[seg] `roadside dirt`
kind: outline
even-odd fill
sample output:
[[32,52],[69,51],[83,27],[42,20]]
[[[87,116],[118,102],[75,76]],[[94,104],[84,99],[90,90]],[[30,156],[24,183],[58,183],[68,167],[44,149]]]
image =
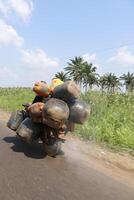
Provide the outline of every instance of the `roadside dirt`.
[[8,112],[6,112],[0,109],[0,122],[6,123],[10,116],[10,113]]
[[[100,146],[95,143],[87,141],[83,141],[83,140],[71,134],[67,134],[67,140],[65,145],[63,145],[63,151],[65,150],[67,158],[72,159],[78,161],[80,157],[84,162],[94,166],[94,168],[96,168],[100,170],[102,170],[109,174],[113,177],[122,181],[130,183],[132,185],[134,185],[134,156],[133,156],[128,153],[116,153]],[[0,110],[0,122],[6,124],[7,121],[10,115],[10,113]]]

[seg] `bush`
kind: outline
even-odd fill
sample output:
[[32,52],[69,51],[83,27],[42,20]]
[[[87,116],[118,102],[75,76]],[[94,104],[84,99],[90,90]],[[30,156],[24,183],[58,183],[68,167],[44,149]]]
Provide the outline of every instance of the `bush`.
[[33,94],[35,93],[33,93],[31,88],[21,88],[17,87],[19,88],[0,88],[0,108],[7,111],[15,111],[17,109],[22,109],[22,103],[31,102],[32,102],[33,99],[35,95]]
[[82,126],[77,126],[76,131],[75,133],[85,138],[90,140],[94,140],[98,142],[106,142],[110,147],[118,149],[130,149],[134,150],[134,94],[109,94],[97,92],[91,92],[84,95],[82,95],[82,99],[84,100],[91,105],[91,115],[89,120]]
[[[89,92],[81,96],[82,99],[91,105],[91,115],[89,119],[85,123],[83,126],[77,125],[75,133],[76,134],[86,139],[90,140],[94,140],[97,142],[102,142],[106,143],[109,147],[117,149],[134,150],[134,94],[110,94],[98,92]],[[0,108],[7,111],[13,111],[17,109],[22,109],[22,103],[28,102],[32,102],[35,95],[30,88],[0,88]]]

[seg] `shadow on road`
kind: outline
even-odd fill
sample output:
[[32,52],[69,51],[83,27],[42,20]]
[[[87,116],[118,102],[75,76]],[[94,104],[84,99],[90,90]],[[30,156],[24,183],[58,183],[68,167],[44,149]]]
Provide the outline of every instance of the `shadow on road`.
[[46,157],[46,153],[44,151],[41,143],[38,143],[28,144],[24,142],[17,137],[14,136],[12,137],[7,136],[9,137],[4,137],[3,140],[7,143],[11,143],[14,145],[10,147],[12,148],[11,149],[15,152],[22,152],[28,157],[36,159],[42,159]]

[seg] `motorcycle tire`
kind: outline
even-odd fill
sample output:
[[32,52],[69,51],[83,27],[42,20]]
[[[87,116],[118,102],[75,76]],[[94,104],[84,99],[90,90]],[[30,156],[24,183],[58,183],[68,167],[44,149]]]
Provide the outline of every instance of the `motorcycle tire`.
[[51,157],[56,157],[56,155],[58,155],[61,151],[61,147],[62,141],[61,140],[57,140],[53,138],[49,139],[50,140],[46,143],[43,143],[44,149],[47,155]]

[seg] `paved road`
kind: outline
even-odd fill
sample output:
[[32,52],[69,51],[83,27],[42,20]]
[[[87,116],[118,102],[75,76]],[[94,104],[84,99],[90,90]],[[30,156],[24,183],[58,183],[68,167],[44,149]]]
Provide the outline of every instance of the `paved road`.
[[74,159],[68,159],[65,151],[65,155],[62,155],[55,158],[46,157],[43,151],[41,144],[28,145],[21,142],[18,138],[14,136],[13,132],[4,127],[4,125],[0,124],[0,200],[67,200],[134,200],[134,189],[124,184],[117,181],[111,177],[102,172],[97,171],[93,167],[87,166],[85,162],[81,160],[81,158],[73,160]]

